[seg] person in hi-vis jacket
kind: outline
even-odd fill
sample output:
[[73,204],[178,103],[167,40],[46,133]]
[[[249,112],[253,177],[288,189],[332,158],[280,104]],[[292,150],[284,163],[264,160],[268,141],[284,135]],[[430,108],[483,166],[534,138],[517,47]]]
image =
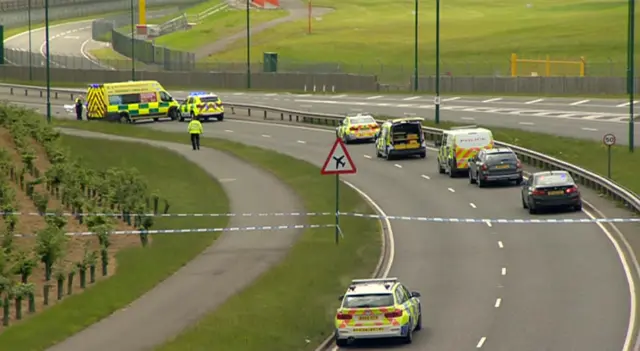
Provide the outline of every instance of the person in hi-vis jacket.
[[75,109],[77,120],[82,120],[83,104],[82,96],[78,96],[75,101]]
[[198,121],[197,117],[195,117],[189,122],[188,127],[188,131],[190,135],[193,150],[199,150],[200,148],[200,136],[203,132],[203,127],[200,121]]

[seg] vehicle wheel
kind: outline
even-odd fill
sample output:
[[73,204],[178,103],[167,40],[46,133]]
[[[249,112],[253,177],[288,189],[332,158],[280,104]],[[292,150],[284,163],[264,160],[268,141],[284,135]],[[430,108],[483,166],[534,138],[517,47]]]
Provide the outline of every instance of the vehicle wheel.
[[205,122],[209,121],[209,117],[205,117],[204,120]]
[[525,198],[521,197],[522,205],[523,208],[526,209],[528,208],[527,204],[524,199]]
[[575,206],[574,205],[574,210],[577,212],[582,211],[582,203],[579,204]]
[[335,343],[337,347],[344,347],[348,346],[348,339],[340,339],[336,337],[335,339]]
[[418,322],[416,326],[415,331],[418,331],[422,329],[422,315],[420,314],[418,318]]
[[484,188],[486,186],[485,182],[481,180],[482,179],[478,177],[476,181],[477,184],[479,188]]
[[439,160],[437,160],[437,164],[438,172],[439,174],[443,174],[445,173],[445,169],[442,167]]
[[224,114],[219,114],[221,115],[217,116],[217,120],[219,121],[223,121],[224,119]]
[[477,181],[473,178],[471,170],[469,170],[469,183],[471,184],[475,184],[476,182]]
[[153,118],[154,123],[155,122],[158,122],[159,120],[159,118]]
[[421,153],[420,156],[420,158],[426,158],[426,151],[425,153]]
[[121,113],[120,116],[119,123],[130,123],[129,116],[125,113]]
[[178,117],[177,111],[174,107],[174,109],[170,110],[168,114],[168,115],[172,121],[174,121],[179,118]]
[[527,206],[529,210],[529,213],[532,214],[536,214],[538,212],[536,208],[530,204],[527,205]]
[[523,180],[523,178],[520,178],[516,180],[515,183],[515,184],[519,186],[520,185],[522,184]]
[[413,331],[411,327],[410,326],[406,336],[403,337],[403,343],[407,344],[411,344],[413,340]]

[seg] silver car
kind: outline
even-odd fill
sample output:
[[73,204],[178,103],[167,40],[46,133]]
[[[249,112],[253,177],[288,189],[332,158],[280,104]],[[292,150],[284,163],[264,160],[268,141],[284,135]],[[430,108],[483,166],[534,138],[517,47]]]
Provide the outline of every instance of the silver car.
[[476,184],[480,187],[484,187],[489,182],[507,181],[509,182],[514,181],[519,186],[523,180],[523,170],[522,165],[516,154],[510,148],[494,148],[482,150],[476,154],[476,156],[468,160],[469,170],[469,183]]

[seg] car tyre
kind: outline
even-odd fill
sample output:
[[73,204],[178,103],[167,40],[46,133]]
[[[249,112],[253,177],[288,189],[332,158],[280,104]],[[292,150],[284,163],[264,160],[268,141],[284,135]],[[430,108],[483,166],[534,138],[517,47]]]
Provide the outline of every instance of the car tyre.
[[536,208],[530,204],[527,205],[527,206],[529,210],[529,214],[536,214],[538,212]]
[[217,121],[221,122],[222,121],[224,120],[224,114],[225,113],[221,114],[218,116],[217,117]]
[[469,182],[470,184],[474,184],[476,183],[476,179],[474,179],[472,175],[472,171],[470,169],[469,171]]
[[525,198],[521,197],[522,205],[523,208],[526,209],[528,208],[527,204],[524,199]]
[[402,338],[403,343],[406,344],[411,344],[413,341],[413,330],[410,325],[408,330],[407,335]]
[[519,186],[520,185],[522,184],[523,180],[522,176],[521,178],[518,178],[515,182],[515,184]]
[[438,172],[439,174],[443,174],[445,173],[445,169],[442,167],[439,160],[437,160],[437,164]]
[[483,182],[479,176],[476,180],[476,182],[479,188],[484,188],[486,185],[484,181]]
[[348,339],[340,339],[336,337],[335,342],[336,346],[339,347],[344,347],[348,346]]
[[169,111],[169,116],[172,121],[174,121],[178,119],[179,118],[178,115],[177,109],[174,108]]
[[422,159],[426,158],[426,152],[424,152],[420,154],[420,158],[424,158]]
[[579,204],[575,206],[574,205],[574,210],[577,212],[582,211],[582,203]]
[[185,120],[184,115],[183,117],[182,112],[179,113],[178,121],[180,122],[184,122]]
[[418,331],[422,329],[422,315],[420,314],[419,313],[418,322],[416,326],[415,331]]

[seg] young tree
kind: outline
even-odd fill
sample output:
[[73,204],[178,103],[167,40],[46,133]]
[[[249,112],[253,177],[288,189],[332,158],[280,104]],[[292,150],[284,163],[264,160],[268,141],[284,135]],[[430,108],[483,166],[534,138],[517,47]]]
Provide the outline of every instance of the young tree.
[[64,232],[60,229],[50,226],[48,226],[37,233],[37,241],[36,252],[40,260],[45,266],[45,280],[50,282],[54,263],[63,256],[66,246],[67,238]]
[[14,263],[12,269],[12,273],[15,274],[20,275],[22,284],[27,284],[29,278],[33,272],[33,270],[37,265],[38,260],[34,257],[32,253],[25,251],[21,250],[16,253],[13,259]]

